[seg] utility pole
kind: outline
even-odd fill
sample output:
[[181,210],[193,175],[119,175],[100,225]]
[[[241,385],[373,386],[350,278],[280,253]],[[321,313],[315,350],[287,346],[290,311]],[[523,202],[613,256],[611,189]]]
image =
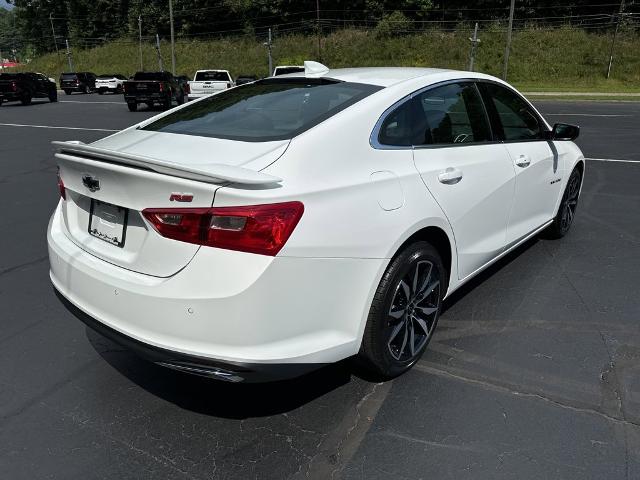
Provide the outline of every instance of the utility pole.
[[268,40],[263,45],[267,46],[268,52],[268,67],[269,71],[268,76],[271,76],[273,73],[272,51],[272,35],[271,28],[269,28],[268,31]]
[[156,46],[157,54],[158,58],[159,68],[160,71],[164,71],[163,62],[160,47],[159,35],[157,33],[156,36]]
[[52,13],[50,13],[49,17],[51,26],[52,34],[55,50],[56,50],[56,54],[59,55],[59,54],[56,37],[55,33],[53,20],[52,15]]
[[319,0],[316,0],[317,25],[317,58],[320,63],[321,61],[321,34],[320,13],[320,4]]
[[507,77],[509,57],[512,37],[512,32],[514,13],[515,4],[515,0],[511,0],[507,37],[507,41],[504,60],[504,66],[502,79],[506,81]]
[[69,71],[72,72],[74,71],[72,57],[71,51],[69,45],[68,39],[65,39],[66,49],[66,53],[68,60],[69,67]]
[[473,37],[468,39],[471,41],[471,47],[469,65],[469,71],[474,71],[474,63],[477,45],[480,41],[481,40],[477,38],[478,30],[478,24],[476,21],[475,25]]
[[612,67],[613,57],[616,40],[621,20],[623,14],[624,6],[624,0],[621,0],[619,11],[617,18],[610,50],[610,54],[609,59],[606,77],[609,80]]
[[138,16],[139,36],[139,47],[140,71],[144,71],[143,63],[142,46],[142,20],[141,15]]
[[169,0],[169,6],[170,26],[171,48],[172,75],[176,75],[176,61],[175,52],[174,31],[173,8],[172,4],[172,0]]

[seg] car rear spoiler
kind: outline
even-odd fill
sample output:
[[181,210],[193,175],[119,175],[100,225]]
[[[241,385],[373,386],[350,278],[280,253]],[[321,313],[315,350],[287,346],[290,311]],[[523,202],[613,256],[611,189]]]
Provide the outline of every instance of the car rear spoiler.
[[210,183],[221,183],[228,182],[249,185],[262,185],[278,183],[283,179],[261,172],[241,167],[221,164],[210,164],[203,168],[195,168],[175,163],[135,154],[116,151],[87,145],[79,141],[53,141],[52,144],[60,148],[59,152],[55,154],[56,157],[69,160],[69,154],[77,154],[87,159],[127,165],[154,171],[163,174]]

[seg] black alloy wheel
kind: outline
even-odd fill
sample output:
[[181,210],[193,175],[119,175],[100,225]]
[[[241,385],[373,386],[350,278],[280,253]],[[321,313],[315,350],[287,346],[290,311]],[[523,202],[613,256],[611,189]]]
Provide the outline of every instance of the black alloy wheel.
[[566,235],[570,229],[573,223],[575,217],[578,204],[582,178],[582,172],[576,167],[572,172],[567,183],[557,214],[549,228],[547,234],[552,238],[560,238]]
[[375,374],[385,378],[392,378],[411,368],[422,355],[434,332],[442,305],[442,299],[446,290],[446,273],[438,251],[431,244],[422,241],[409,246],[394,258],[384,274],[374,297],[363,339],[359,357]]

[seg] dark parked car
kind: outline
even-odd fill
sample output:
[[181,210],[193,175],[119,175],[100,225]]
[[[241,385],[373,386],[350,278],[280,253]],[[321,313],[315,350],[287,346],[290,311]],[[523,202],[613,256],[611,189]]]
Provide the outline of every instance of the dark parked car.
[[57,101],[57,93],[56,84],[42,74],[29,72],[27,73],[6,73],[0,74],[0,96],[3,101],[19,101],[24,105],[29,105],[33,98],[47,98],[52,102]]
[[96,76],[93,72],[73,72],[71,73],[62,73],[60,79],[60,88],[68,95],[75,91],[87,94],[95,90]]
[[160,105],[164,109],[170,109],[174,100],[179,105],[185,102],[186,96],[183,88],[178,80],[170,72],[137,72],[131,80],[124,82],[124,97],[130,111],[136,111],[139,103],[146,103],[150,108],[156,105]]
[[254,82],[254,81],[258,80],[258,77],[253,75],[241,75],[236,78],[236,86],[242,85],[248,83]]

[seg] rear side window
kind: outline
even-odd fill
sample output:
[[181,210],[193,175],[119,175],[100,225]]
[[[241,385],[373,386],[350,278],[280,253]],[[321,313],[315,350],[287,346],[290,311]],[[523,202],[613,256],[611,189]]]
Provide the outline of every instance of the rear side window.
[[142,127],[145,130],[255,142],[290,139],[296,136],[382,88],[372,85],[323,79],[308,79],[302,78],[280,79],[271,78],[229,89],[183,108]]
[[424,91],[415,97],[417,104],[418,124],[422,125],[421,129],[423,133],[415,145],[441,145],[474,143],[491,141],[491,132],[480,94],[473,83],[462,83],[460,84],[449,84]]
[[542,139],[544,131],[538,117],[530,106],[518,95],[503,86],[491,83],[483,83],[482,86],[493,105],[495,112],[500,124],[499,129],[501,134],[502,140],[509,141],[521,141]]
[[171,77],[169,73],[165,72],[137,72],[134,76],[134,81],[170,81]]
[[75,80],[77,77],[78,76],[74,73],[63,73],[60,77],[64,80]]
[[227,82],[231,80],[227,72],[201,72],[196,73],[195,81],[223,81]]
[[380,127],[378,141],[381,145],[396,146],[409,146],[413,145],[416,134],[416,117],[414,113],[413,101],[409,100],[404,102],[393,111],[387,115]]

